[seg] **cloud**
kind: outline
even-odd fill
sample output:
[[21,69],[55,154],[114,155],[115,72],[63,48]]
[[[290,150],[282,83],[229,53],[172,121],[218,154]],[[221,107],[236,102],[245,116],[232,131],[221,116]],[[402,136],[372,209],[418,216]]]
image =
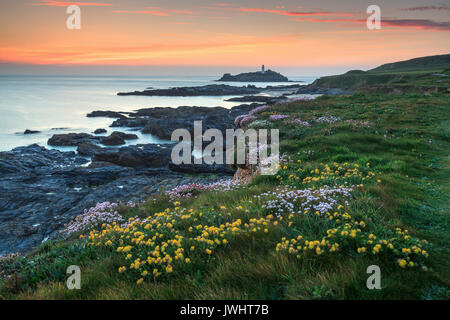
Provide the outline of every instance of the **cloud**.
[[36,3],[32,3],[32,5],[41,6],[50,6],[67,7],[71,5],[84,6],[112,6],[112,4],[107,3],[87,2],[67,2],[63,1],[45,0],[41,0],[41,1]]
[[115,13],[119,13],[136,14],[148,14],[158,16],[169,16],[169,14],[165,12],[161,11],[145,10],[114,10],[111,12]]
[[289,16],[344,16],[353,17],[355,13],[345,12],[299,12],[293,11],[279,10],[275,10],[259,8],[239,8],[236,10],[243,12],[250,12],[269,13],[282,15]]
[[[350,18],[355,17],[355,13],[349,12],[323,12],[319,11],[315,12],[303,12],[280,10],[276,10],[260,8],[239,8],[236,10],[243,12],[255,12],[275,14],[287,16],[295,16],[297,21],[317,22],[339,23],[339,22],[355,24],[365,24],[367,19]],[[446,31],[450,30],[450,22],[437,22],[432,20],[422,19],[395,19],[382,19],[381,24],[386,27],[392,27],[413,28],[423,30],[427,30]],[[450,7],[440,6],[423,6],[404,9],[409,11],[430,10],[450,10]],[[331,18],[320,18],[322,16]]]
[[126,64],[130,65],[172,63],[183,63],[184,59],[191,59],[203,62],[207,59],[214,61],[219,54],[226,55],[233,53],[245,53],[249,54],[255,50],[261,50],[291,41],[290,37],[278,37],[264,38],[244,37],[240,39],[225,38],[212,41],[197,41],[180,43],[179,41],[169,43],[165,41],[142,47],[110,47],[98,48],[86,47],[74,48],[70,47],[66,48],[39,48],[29,47],[25,48],[13,47],[0,47],[0,62],[11,63],[52,64],[63,64],[67,65],[72,64]]
[[422,19],[382,19],[382,26],[385,25],[395,27],[406,27],[427,30],[431,30],[450,31],[450,22],[438,22],[430,20]]
[[399,10],[404,11],[420,11],[437,10],[450,10],[450,7],[446,6],[416,6],[418,7],[402,8]]
[[153,10],[114,10],[111,12],[116,13],[139,14],[148,14],[158,16],[169,16],[172,14],[191,14],[194,12],[186,10],[164,9],[156,7],[153,8],[150,8]]
[[[394,27],[411,28],[423,30],[448,31],[450,31],[450,22],[438,22],[430,20],[422,19],[381,19],[381,27]],[[319,23],[324,22],[333,23],[337,23],[342,22],[342,23],[365,24],[367,19],[351,19],[341,18],[331,19],[309,18],[297,18],[296,21],[302,21]]]

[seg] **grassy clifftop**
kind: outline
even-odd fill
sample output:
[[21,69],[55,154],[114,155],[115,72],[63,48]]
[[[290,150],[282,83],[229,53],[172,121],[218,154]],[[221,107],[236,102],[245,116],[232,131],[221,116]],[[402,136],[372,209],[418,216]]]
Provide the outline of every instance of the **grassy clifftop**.
[[340,88],[357,90],[362,91],[369,91],[377,88],[381,90],[390,88],[392,90],[396,89],[405,91],[409,91],[446,90],[450,84],[450,55],[438,55],[385,64],[376,68],[367,71],[355,70],[350,71],[342,75],[323,77],[316,80],[311,86],[313,88]]
[[[345,97],[322,97],[312,101],[301,101],[276,105],[257,114],[258,118],[248,126],[280,129],[283,158],[279,172],[273,176],[260,176],[247,186],[227,184],[206,187],[200,185],[181,188],[134,206],[121,205],[112,207],[104,206],[96,209],[98,220],[72,225],[72,233],[66,240],[47,243],[25,257],[4,259],[0,263],[0,297],[15,299],[346,299],[449,299],[449,165],[447,151],[450,145],[449,124],[450,93],[426,95],[415,94],[401,95],[358,94]],[[65,287],[66,267],[77,264],[81,269],[81,290],[69,290]],[[368,290],[366,268],[371,265],[381,266],[382,290]]]
[[431,72],[433,71],[438,72],[446,69],[450,69],[450,54],[445,54],[443,55],[438,55],[422,57],[411,59],[409,60],[385,64],[373,69],[368,71],[372,73],[389,72],[416,72],[420,71]]

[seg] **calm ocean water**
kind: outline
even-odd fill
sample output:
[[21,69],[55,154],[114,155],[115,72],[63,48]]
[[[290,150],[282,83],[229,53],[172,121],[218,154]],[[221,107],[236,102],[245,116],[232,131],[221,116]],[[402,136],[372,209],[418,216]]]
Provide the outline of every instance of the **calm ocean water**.
[[[143,90],[149,87],[156,88],[165,88],[181,86],[200,86],[208,84],[214,84],[217,77],[177,77],[173,76],[155,77],[91,76],[0,76],[0,151],[6,151],[18,146],[23,146],[35,143],[48,147],[46,142],[54,133],[85,132],[89,133],[98,128],[104,128],[108,130],[108,134],[115,130],[127,130],[116,128],[108,128],[114,119],[102,118],[87,118],[86,114],[95,110],[132,111],[141,108],[155,107],[202,106],[221,106],[230,108],[241,103],[223,101],[229,97],[156,97],[134,96],[117,96],[116,92]],[[138,140],[130,143],[160,143],[164,141],[147,134],[143,135],[138,132],[134,132],[140,136]],[[252,84],[259,86],[289,84],[293,83],[234,83],[227,84],[238,86]],[[294,81],[305,81],[305,85],[312,82],[316,77],[290,77]],[[42,133],[27,135],[23,134],[24,129],[38,130]],[[63,150],[73,150],[76,148],[57,148]]]

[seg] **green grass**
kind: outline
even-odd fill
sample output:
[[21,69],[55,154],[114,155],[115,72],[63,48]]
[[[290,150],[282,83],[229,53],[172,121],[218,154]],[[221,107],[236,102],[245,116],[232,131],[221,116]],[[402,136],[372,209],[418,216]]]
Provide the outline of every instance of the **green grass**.
[[422,57],[412,59],[408,60],[385,64],[378,67],[370,70],[372,72],[393,72],[391,71],[400,72],[410,72],[428,70],[435,70],[450,69],[450,54],[444,54],[442,55],[438,55]]
[[399,62],[386,64],[367,71],[353,70],[341,75],[322,77],[316,80],[311,87],[328,88],[342,88],[363,91],[392,92],[396,92],[395,89],[400,92],[422,92],[432,90],[430,89],[446,91],[450,84],[450,55],[439,55],[413,59]]
[[[448,115],[450,111],[450,93],[426,95],[415,94],[394,95],[372,94],[359,94],[343,97],[322,97],[312,101],[301,101],[274,107],[268,112],[258,116],[266,120],[271,113],[280,113],[307,120],[327,115],[337,116],[344,120],[352,119],[371,122],[369,127],[351,125],[342,121],[330,124],[315,124],[308,128],[300,128],[280,122],[271,126],[280,129],[281,151],[290,155],[294,161],[275,176],[259,176],[247,187],[227,192],[206,192],[177,204],[162,195],[122,214],[127,217],[135,216],[144,217],[152,216],[168,208],[166,221],[171,221],[175,207],[192,209],[192,216],[185,220],[175,219],[173,229],[162,227],[164,237],[172,237],[174,233],[183,235],[187,245],[190,226],[202,225],[217,226],[240,219],[247,224],[253,218],[268,221],[267,226],[258,223],[235,234],[226,231],[227,244],[215,246],[209,256],[203,250],[184,253],[193,260],[188,264],[174,263],[174,271],[155,279],[148,278],[140,286],[135,283],[140,274],[130,270],[118,274],[118,268],[126,263],[123,256],[108,246],[90,246],[87,239],[72,238],[47,244],[19,260],[0,263],[11,277],[0,281],[0,297],[7,299],[449,299],[450,266],[449,199],[450,177],[448,151],[450,144],[450,136]],[[320,255],[306,254],[300,258],[274,249],[283,237],[290,239],[299,235],[309,239],[321,239],[328,229],[342,225],[334,221],[306,215],[289,218],[284,216],[276,225],[265,217],[271,212],[261,207],[262,201],[253,197],[285,185],[301,188],[318,187],[343,181],[365,185],[353,192],[353,199],[343,209],[356,221],[364,220],[367,226],[361,233],[374,233],[379,239],[392,238],[396,227],[408,229],[410,237],[430,241],[429,257],[420,262],[427,266],[428,272],[419,267],[399,268],[395,257],[386,251],[376,254],[358,254],[355,249],[362,244],[349,239],[341,239],[341,248],[338,252]],[[310,171],[335,163],[340,166],[358,166],[360,174],[351,177],[325,178],[305,184],[301,182],[308,176],[321,176]],[[82,272],[82,290],[67,290],[65,269],[72,264],[80,265]],[[366,285],[366,268],[374,264],[381,266],[382,290],[367,290]],[[370,172],[374,172],[374,178],[363,179]]]

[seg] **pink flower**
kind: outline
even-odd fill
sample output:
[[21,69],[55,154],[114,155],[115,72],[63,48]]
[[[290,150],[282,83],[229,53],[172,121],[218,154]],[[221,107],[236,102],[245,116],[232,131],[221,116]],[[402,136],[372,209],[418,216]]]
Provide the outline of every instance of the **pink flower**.
[[266,105],[262,105],[264,106],[260,106],[254,109],[249,112],[249,115],[254,115],[252,114],[260,113],[269,109],[270,109],[270,106]]
[[288,115],[274,114],[276,115],[271,115],[269,118],[269,120],[274,121],[278,121],[289,117]]

